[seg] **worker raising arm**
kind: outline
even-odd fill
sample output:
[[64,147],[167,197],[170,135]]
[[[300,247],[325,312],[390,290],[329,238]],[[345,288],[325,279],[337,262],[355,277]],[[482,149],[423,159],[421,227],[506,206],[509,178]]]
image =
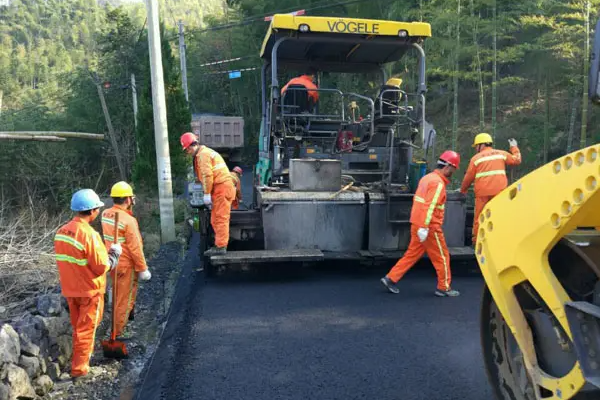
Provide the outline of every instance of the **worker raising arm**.
[[117,296],[115,306],[115,331],[117,336],[121,336],[135,304],[138,286],[138,279],[148,280],[152,277],[148,269],[143,251],[143,244],[137,220],[133,215],[132,208],[135,203],[135,199],[132,188],[128,183],[121,181],[112,186],[110,195],[114,204],[112,208],[102,211],[102,230],[106,247],[110,247],[114,240],[115,228],[115,214],[119,213],[118,241],[123,246],[123,251],[116,269],[110,273],[114,283],[114,274],[117,273]]
[[106,273],[117,265],[119,257],[122,251],[120,244],[112,244],[108,253],[100,236],[90,225],[100,213],[99,208],[104,205],[94,191],[90,189],[83,189],[73,194],[70,208],[78,214],[66,224],[59,228],[54,239],[54,245],[62,294],[67,300],[73,332],[73,350],[71,370],[71,376],[75,380],[87,375],[89,371],[89,361],[93,351],[96,328],[102,319],[106,284]]
[[180,140],[183,150],[189,155],[193,157],[193,163],[196,180],[202,183],[204,194],[204,204],[212,210],[211,215],[211,224],[215,233],[215,246],[205,252],[204,255],[208,256],[225,254],[229,240],[229,227],[232,201],[235,199],[235,190],[229,169],[220,154],[213,150],[203,145],[199,145],[197,136],[190,132],[182,134]]
[[487,203],[495,196],[507,187],[506,165],[519,165],[521,162],[521,155],[515,139],[509,139],[510,153],[505,151],[495,149],[492,147],[493,141],[491,136],[486,133],[480,133],[475,138],[473,145],[477,153],[471,159],[463,180],[460,191],[464,194],[466,194],[470,186],[474,181],[475,207],[474,221],[472,235],[472,239],[473,245],[475,245],[479,226],[479,215]]

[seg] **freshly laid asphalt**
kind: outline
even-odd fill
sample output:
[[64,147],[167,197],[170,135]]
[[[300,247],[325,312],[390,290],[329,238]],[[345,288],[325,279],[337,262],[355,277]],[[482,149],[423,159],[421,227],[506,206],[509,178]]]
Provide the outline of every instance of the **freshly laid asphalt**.
[[[438,298],[433,295],[435,280],[432,266],[418,265],[399,285],[401,294],[388,294],[378,280],[388,268],[367,269],[354,266],[327,265],[305,270],[283,266],[259,273],[238,273],[205,280],[203,274],[192,269],[200,262],[195,254],[180,279],[177,298],[160,346],[137,394],[137,399],[187,399],[284,400],[327,399],[474,400],[491,399],[492,395],[483,368],[479,339],[479,305],[483,282],[477,274],[455,273],[453,287],[461,291],[459,298]],[[197,244],[197,234],[190,243],[192,250]]]

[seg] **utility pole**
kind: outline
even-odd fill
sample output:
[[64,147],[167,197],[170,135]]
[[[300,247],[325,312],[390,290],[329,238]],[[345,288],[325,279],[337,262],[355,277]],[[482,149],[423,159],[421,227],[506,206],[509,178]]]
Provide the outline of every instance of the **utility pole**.
[[182,20],[179,20],[179,44],[180,60],[180,64],[182,80],[182,84],[185,96],[186,102],[189,102],[188,91],[187,77],[186,54],[186,49],[184,37],[184,31],[183,24]]
[[[138,114],[137,91],[135,76],[132,72],[131,77],[132,100],[133,101],[134,123],[135,130],[137,131],[138,122],[137,118]],[[136,152],[139,156],[139,147],[136,135],[134,133]]]
[[159,13],[157,0],[146,0],[147,10],[149,47],[153,104],[153,120],[154,124],[158,182],[161,231],[161,238],[163,243],[176,240],[174,221],[174,211],[172,187],[170,158],[168,136],[165,93],[159,25]]
[[113,128],[108,109],[106,103],[102,87],[97,78],[96,77],[95,82],[103,111],[104,115],[107,125],[109,133],[109,137],[114,151],[121,179],[125,181],[127,179],[125,169],[121,157],[115,133]]
[[135,76],[132,72],[131,77],[132,101],[133,101],[134,122],[134,125],[137,130],[138,121],[137,120],[138,113],[137,92]]

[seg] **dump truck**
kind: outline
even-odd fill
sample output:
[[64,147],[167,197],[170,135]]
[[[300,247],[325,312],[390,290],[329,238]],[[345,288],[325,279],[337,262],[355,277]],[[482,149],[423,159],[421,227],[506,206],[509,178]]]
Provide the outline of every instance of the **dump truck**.
[[[513,183],[486,205],[480,217],[480,226],[475,251],[476,258],[486,282],[481,305],[481,341],[485,367],[496,398],[500,400],[574,399],[579,400],[600,399],[600,230],[600,189],[600,145],[596,144],[553,160]],[[600,104],[600,19],[596,26],[588,89],[591,101]]]
[[[258,162],[254,169],[254,187],[250,210],[232,211],[230,229],[231,239],[227,254],[205,259],[207,273],[211,274],[217,266],[272,262],[315,262],[325,260],[387,260],[401,257],[410,242],[410,215],[415,189],[420,178],[426,172],[423,163],[414,162],[414,151],[425,145],[426,56],[421,44],[432,35],[430,24],[421,22],[403,22],[349,18],[278,15],[273,15],[262,46],[261,91],[262,118],[259,137]],[[307,88],[290,85],[282,95],[283,78],[301,74],[311,69],[318,75],[353,74],[374,76],[381,84],[374,93],[345,92],[335,87],[321,87],[317,89],[320,99],[314,107],[309,105]],[[452,258],[472,258],[475,252],[465,243],[467,210],[465,197],[456,191],[450,191],[448,197],[443,228]],[[398,85],[402,78],[389,80],[385,66],[404,57],[414,57],[417,80],[411,88]],[[203,210],[198,221],[205,249],[212,240],[208,212]]]
[[192,115],[191,127],[192,132],[198,136],[201,143],[219,152],[228,163],[239,163],[242,159],[242,151],[244,147],[244,121],[243,117],[235,116],[226,116],[208,113],[196,113]]

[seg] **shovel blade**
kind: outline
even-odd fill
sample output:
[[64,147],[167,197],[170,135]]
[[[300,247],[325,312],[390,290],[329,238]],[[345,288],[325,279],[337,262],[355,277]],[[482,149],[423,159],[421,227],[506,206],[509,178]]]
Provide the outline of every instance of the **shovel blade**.
[[127,349],[125,343],[119,341],[113,340],[102,340],[102,344],[104,356],[106,358],[121,359],[128,358],[128,354]]

